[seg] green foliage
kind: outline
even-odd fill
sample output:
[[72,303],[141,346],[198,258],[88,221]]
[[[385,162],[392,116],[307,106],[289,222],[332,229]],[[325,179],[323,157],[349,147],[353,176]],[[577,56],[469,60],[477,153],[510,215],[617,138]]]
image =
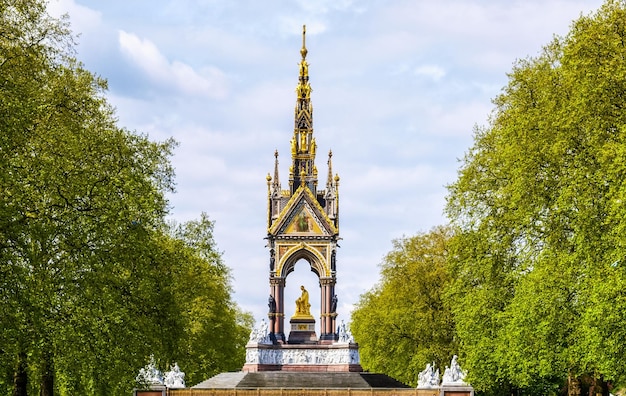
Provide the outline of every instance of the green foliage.
[[623,384],[625,372],[622,360],[626,346],[619,324],[625,321],[623,252],[625,216],[623,202],[625,190],[626,96],[626,7],[623,2],[608,0],[597,13],[577,20],[566,37],[554,39],[538,57],[519,61],[510,73],[508,86],[494,101],[496,107],[487,128],[477,128],[474,145],[464,159],[458,180],[449,187],[448,214],[459,230],[451,246],[451,268],[455,280],[451,293],[464,366],[469,372],[469,380],[477,389],[489,392],[518,388],[529,394],[556,392],[569,375],[593,377]]
[[222,262],[213,238],[214,223],[207,218],[206,214],[202,214],[200,220],[188,222],[174,228],[173,233],[176,237],[177,246],[173,246],[175,252],[183,252],[178,270],[171,278],[177,303],[185,323],[182,341],[169,356],[169,363],[177,362],[181,368],[185,369],[187,383],[192,384],[200,382],[222,371],[237,371],[243,366],[245,357],[245,348],[253,321],[251,315],[242,313],[231,299],[231,291],[229,270]]
[[106,82],[90,73],[71,57],[73,42],[66,22],[50,18],[46,13],[45,2],[37,0],[0,0],[0,211],[0,393],[33,394],[130,394],[138,369],[146,364],[151,353],[166,363],[177,361],[195,383],[218,371],[240,367],[243,362],[243,348],[250,323],[231,300],[230,277],[213,240],[213,223],[205,216],[171,231],[163,221],[167,212],[166,192],[173,190],[173,170],[168,160],[176,143],[170,140],[160,143],[118,127],[112,110],[104,98]]
[[417,386],[417,374],[423,370],[427,363],[435,362],[442,369],[448,364],[457,347],[454,335],[454,325],[451,312],[443,300],[443,293],[450,280],[446,265],[448,253],[448,244],[451,237],[451,230],[440,226],[425,234],[419,234],[413,237],[395,240],[393,250],[385,257],[381,270],[381,281],[377,287],[363,295],[352,315],[351,329],[360,347],[363,369],[384,373],[413,386]]

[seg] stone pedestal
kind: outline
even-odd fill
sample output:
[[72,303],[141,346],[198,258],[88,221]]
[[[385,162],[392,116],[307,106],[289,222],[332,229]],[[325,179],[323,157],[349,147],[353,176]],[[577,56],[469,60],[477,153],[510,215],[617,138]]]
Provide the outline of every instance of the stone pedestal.
[[159,385],[154,385],[149,387],[149,389],[135,389],[133,392],[133,396],[165,396],[167,393],[167,389],[165,386]]
[[440,396],[439,388],[433,389],[428,389],[418,388],[416,389],[415,390],[415,396]]
[[272,345],[249,343],[246,347],[246,362],[241,371],[246,372],[281,371],[314,372],[362,372],[357,344],[312,345],[304,344],[286,344]]
[[315,330],[315,319],[312,317],[293,317],[290,321],[291,326],[291,330],[289,334],[288,344],[317,344],[317,336]]
[[440,391],[440,396],[474,396],[474,388],[466,384],[467,385],[452,385],[442,384]]

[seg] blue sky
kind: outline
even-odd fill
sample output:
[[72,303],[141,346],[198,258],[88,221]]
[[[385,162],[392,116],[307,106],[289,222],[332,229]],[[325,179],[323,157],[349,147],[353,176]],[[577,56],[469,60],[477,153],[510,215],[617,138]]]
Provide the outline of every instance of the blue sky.
[[[290,160],[289,142],[292,134],[302,24],[307,24],[307,47],[316,139],[318,146],[317,162],[321,184],[325,185],[327,152],[333,150],[333,171],[340,175],[340,249],[337,255],[339,319],[349,320],[349,314],[359,295],[373,287],[379,279],[379,264],[392,247],[392,240],[444,224],[445,186],[455,180],[460,160],[472,143],[473,126],[485,124],[492,109],[491,100],[503,89],[515,60],[535,55],[556,35],[566,34],[573,19],[600,8],[601,0],[528,0],[524,1],[456,0],[425,1],[415,0],[301,0],[297,1],[221,0],[50,0],[49,9],[53,15],[69,14],[73,31],[79,34],[77,56],[89,70],[109,80],[108,100],[116,107],[120,125],[149,135],[154,141],[174,137],[180,144],[171,160],[176,168],[177,192],[170,196],[172,220],[181,221],[196,219],[204,211],[215,221],[215,237],[226,264],[232,269],[235,301],[259,320],[267,313],[269,256],[263,238],[266,234],[267,193],[266,174],[273,171],[274,150],[278,150],[282,185],[286,188]],[[302,261],[287,279],[286,301],[295,301],[302,283],[310,290],[313,313],[319,312],[317,278]],[[296,308],[285,303],[287,316]]]

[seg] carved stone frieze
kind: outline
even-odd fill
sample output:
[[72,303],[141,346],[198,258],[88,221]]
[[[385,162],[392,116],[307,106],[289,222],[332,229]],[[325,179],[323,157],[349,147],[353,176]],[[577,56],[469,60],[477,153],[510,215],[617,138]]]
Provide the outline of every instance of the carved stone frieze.
[[248,345],[246,349],[246,364],[288,365],[292,364],[299,365],[332,365],[349,364],[353,365],[360,364],[360,357],[357,347],[333,348],[309,348],[287,349],[278,348],[272,349],[260,348]]

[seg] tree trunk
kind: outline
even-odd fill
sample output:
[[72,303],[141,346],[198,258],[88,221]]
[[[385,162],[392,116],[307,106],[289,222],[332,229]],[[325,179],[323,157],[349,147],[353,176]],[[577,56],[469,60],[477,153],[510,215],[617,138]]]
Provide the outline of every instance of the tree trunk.
[[609,394],[608,384],[603,380],[602,376],[598,377],[600,378],[594,376],[590,385],[588,395],[591,396],[608,396]]
[[53,367],[52,358],[50,353],[45,353],[43,360],[43,371],[41,376],[40,391],[40,396],[53,396],[54,379],[53,374]]
[[20,352],[18,356],[18,361],[15,369],[13,383],[13,391],[12,396],[27,396],[27,385],[28,381],[26,369],[27,365],[27,356],[25,352]]
[[573,376],[571,372],[568,376],[568,387],[567,385],[568,392],[568,396],[581,396],[580,386],[580,382],[578,378],[574,376]]

